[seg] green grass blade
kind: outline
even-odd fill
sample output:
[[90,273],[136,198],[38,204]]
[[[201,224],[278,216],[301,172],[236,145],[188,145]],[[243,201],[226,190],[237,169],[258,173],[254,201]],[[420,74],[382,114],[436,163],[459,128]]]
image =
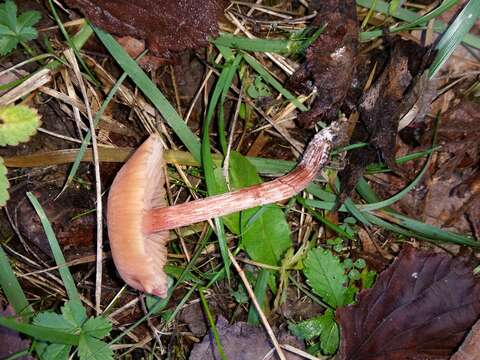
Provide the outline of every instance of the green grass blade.
[[308,111],[307,107],[300,102],[296,97],[283,87],[283,85],[276,80],[255,58],[248,54],[244,52],[244,58],[247,63],[267,82],[288,100],[298,108],[302,111]]
[[[52,13],[62,34],[65,38],[69,46],[73,51],[77,59],[81,66],[85,71],[88,75],[89,78],[95,85],[100,86],[99,82],[96,80],[94,75],[85,63],[79,51],[79,47],[78,47],[76,42],[74,42],[66,30],[57,12],[52,0],[48,0],[49,5]],[[88,34],[88,30],[86,30],[80,34],[85,37],[86,35],[90,36],[92,33]]]
[[199,294],[201,302],[212,332],[217,348],[219,354],[221,359],[224,360],[228,360],[223,350],[222,343],[221,345],[219,334],[212,314],[210,310],[202,289],[203,288],[199,288]]
[[[255,284],[254,293],[258,303],[263,309],[263,304],[265,304],[266,293],[268,284],[269,277],[271,276],[271,272],[269,270],[262,268],[258,274],[257,279]],[[248,318],[247,322],[251,325],[259,325],[259,316],[257,311],[253,303],[249,306]]]
[[125,51],[111,35],[97,27],[93,27],[95,33],[116,61],[158,110],[168,124],[195,158],[197,161],[201,162],[201,156],[200,143],[198,137],[194,134],[162,93],[148,77],[139,66]]
[[470,0],[465,6],[448,28],[446,32],[442,36],[436,47],[438,51],[434,60],[429,70],[430,79],[434,77],[456,48],[475,23],[480,13],[480,0]]
[[439,6],[428,13],[419,17],[415,20],[399,26],[391,28],[389,32],[399,32],[414,28],[414,27],[425,24],[429,21],[439,16],[445,12],[458,3],[458,0],[444,0]]
[[257,52],[268,52],[285,54],[289,54],[295,51],[299,47],[301,46],[301,41],[295,40],[257,39],[252,39],[245,37],[225,33],[221,33],[218,37],[210,40],[213,44],[241,50]]
[[387,207],[393,204],[398,201],[414,188],[422,179],[429,166],[432,154],[430,154],[422,169],[415,178],[412,182],[399,192],[393,196],[387,199],[377,202],[371,203],[364,205],[360,205],[359,208],[362,211],[369,211],[376,210]]
[[66,261],[64,257],[55,234],[49,221],[42,207],[36,198],[31,192],[27,192],[27,196],[32,204],[41,222],[50,245],[56,263],[59,268],[60,275],[70,300],[81,304],[80,296],[75,285],[75,282],[69,270],[68,266],[65,266]]
[[398,225],[402,226],[414,232],[415,233],[430,239],[435,240],[469,246],[476,247],[480,247],[480,243],[472,238],[441,229],[436,227],[419,221],[408,217],[404,215],[394,212],[388,212],[388,215],[396,219]]
[[[216,109],[222,94],[223,90],[227,83],[231,75],[230,68],[233,65],[231,64],[224,67],[218,79],[210,99],[206,117],[204,121],[202,132],[202,141],[201,145],[202,163],[208,193],[210,196],[218,194],[220,191],[214,174],[215,166],[210,148],[210,126]],[[229,270],[230,264],[230,260],[228,256],[227,242],[224,229],[223,221],[216,217],[215,222],[217,235],[219,242],[219,246],[228,279],[230,279],[230,274]]]
[[53,329],[49,327],[45,327],[36,325],[21,323],[17,322],[15,319],[6,317],[0,317],[0,325],[21,333],[32,337],[39,340],[48,341],[54,343],[66,344],[71,345],[78,345],[78,336],[64,332]]
[[[73,163],[66,181],[66,187],[72,182],[74,178],[87,149],[87,147],[90,143],[92,134],[89,130],[84,138],[77,155]],[[96,127],[100,119],[111,100],[116,93],[127,76],[127,74],[123,73],[111,89],[103,102],[101,106],[95,115],[94,120],[94,126]]]
[[[383,14],[389,15],[389,3],[379,0],[356,0],[357,5],[362,6],[366,8],[374,8],[374,10]],[[400,7],[394,15],[398,19],[408,22],[413,22],[417,20],[420,16],[413,11],[408,10]],[[474,47],[480,50],[480,37],[470,34],[466,34],[463,38],[463,43]],[[360,33],[360,41],[366,41],[383,35],[383,30],[378,30],[374,32]],[[442,33],[447,29],[447,25],[437,20],[434,23],[433,30],[438,33]]]
[[240,63],[242,59],[242,55],[237,55],[232,62],[228,64],[228,70],[225,78],[222,84],[217,85],[223,87],[222,92],[220,97],[219,110],[218,124],[219,132],[219,139],[223,154],[225,155],[227,151],[227,143],[225,131],[224,104],[229,90],[233,82],[233,78],[237,71]]
[[0,245],[0,285],[9,303],[14,309],[16,314],[20,316],[24,316],[28,319],[33,313],[33,309],[28,302],[24,293],[16,277],[10,264],[9,260],[2,247]]

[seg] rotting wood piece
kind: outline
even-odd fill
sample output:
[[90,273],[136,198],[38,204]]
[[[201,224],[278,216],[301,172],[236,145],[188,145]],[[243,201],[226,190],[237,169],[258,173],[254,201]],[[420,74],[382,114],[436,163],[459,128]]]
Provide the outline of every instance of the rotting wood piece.
[[298,91],[306,91],[308,81],[312,79],[317,91],[317,95],[310,111],[298,115],[298,123],[304,127],[313,127],[320,119],[329,122],[335,120],[340,109],[351,86],[356,63],[358,40],[358,26],[355,0],[317,0],[311,2],[311,9],[317,11],[317,15],[311,25],[320,27],[325,25],[325,29],[318,38],[306,51],[306,61],[292,76],[288,82],[288,86]]

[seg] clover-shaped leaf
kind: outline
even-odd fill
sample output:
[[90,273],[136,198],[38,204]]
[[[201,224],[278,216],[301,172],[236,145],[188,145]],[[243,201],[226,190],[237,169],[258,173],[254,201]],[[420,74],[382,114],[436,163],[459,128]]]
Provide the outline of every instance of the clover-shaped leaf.
[[41,18],[41,14],[37,11],[28,11],[23,13],[17,17],[17,8],[14,2],[10,0],[8,0],[0,5],[0,55],[5,55],[15,49],[18,43],[35,39],[38,35],[37,30],[33,28],[33,25],[37,23]]
[[30,108],[26,106],[20,105],[16,106],[12,105],[10,106],[0,107],[0,146],[13,145],[17,145],[21,142],[28,141],[31,136],[35,134],[37,129],[40,125],[40,117],[35,109]]

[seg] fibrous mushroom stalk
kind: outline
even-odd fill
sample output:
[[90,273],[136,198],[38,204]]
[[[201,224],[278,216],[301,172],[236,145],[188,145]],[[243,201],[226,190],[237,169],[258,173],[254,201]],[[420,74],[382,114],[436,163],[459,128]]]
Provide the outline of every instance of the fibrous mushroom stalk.
[[177,205],[152,209],[146,215],[144,222],[144,230],[147,234],[176,228],[241,211],[247,209],[280,201],[291,197],[304,189],[315,177],[320,169],[327,161],[332,142],[327,140],[324,132],[320,132],[311,141],[301,161],[294,170],[287,174],[274,180],[227,193],[209,197]]
[[328,160],[334,137],[341,132],[341,124],[336,122],[327,128],[316,134],[308,146],[301,161],[293,171],[272,181],[231,192],[174,206],[166,206],[163,151],[160,139],[155,135],[150,136],[131,157],[118,173],[111,187],[108,199],[107,217],[109,236],[113,259],[122,278],[131,286],[139,290],[162,297],[167,296],[167,277],[163,270],[167,257],[166,244],[168,240],[168,230],[236,212],[250,208],[283,200],[293,196],[304,189],[315,177]]

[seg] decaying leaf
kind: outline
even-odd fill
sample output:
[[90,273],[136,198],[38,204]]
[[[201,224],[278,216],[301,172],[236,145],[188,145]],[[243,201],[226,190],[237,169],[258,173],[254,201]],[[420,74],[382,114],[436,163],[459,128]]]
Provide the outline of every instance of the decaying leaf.
[[407,245],[394,263],[379,276],[373,288],[360,293],[357,304],[337,309],[336,317],[341,327],[341,342],[339,359],[357,360],[374,359],[447,359],[454,351],[480,315],[480,283],[472,276],[472,269],[460,260],[443,253],[436,253],[429,251],[419,251]]
[[[278,359],[276,353],[270,354],[273,348],[267,336],[265,331],[261,328],[249,325],[243,322],[237,322],[231,325],[228,322],[225,318],[219,316],[216,325],[223,351],[228,359],[242,360],[261,359],[267,358],[270,359]],[[213,336],[207,334],[201,343],[195,345],[190,355],[189,360],[215,360],[220,358]],[[294,337],[284,333],[276,336],[279,342],[289,344],[301,349],[302,343]],[[303,357],[285,351],[286,360],[299,360]],[[271,354],[270,356],[265,356]]]
[[[363,172],[366,166],[377,160],[383,160],[391,170],[399,170],[395,162],[395,147],[400,118],[408,112],[412,107],[416,106],[416,111],[412,111],[417,118],[425,116],[434,93],[431,88],[428,92],[424,89],[434,87],[425,76],[424,71],[431,57],[428,50],[411,41],[404,40],[397,37],[392,40],[390,56],[383,70],[368,90],[364,94],[360,100],[359,108],[360,118],[360,127],[364,129],[356,129],[355,137],[360,137],[360,141],[368,141],[370,146],[350,151],[348,156],[347,165],[339,176],[343,179],[341,200],[342,200],[351,194]],[[429,94],[424,99],[421,94]],[[360,131],[364,131],[360,136],[356,136]]]
[[166,0],[162,1],[144,0],[131,1],[127,0],[114,1],[102,0],[67,0],[67,4],[79,10],[91,21],[96,25],[116,35],[133,37],[146,40],[149,48],[154,54],[169,59],[173,53],[206,45],[209,36],[215,36],[218,31],[217,21],[227,3],[223,0]]
[[[14,331],[4,327],[0,327],[0,359],[5,359],[17,353],[28,349],[30,345],[30,341],[22,339],[18,333]],[[15,313],[12,307],[9,305],[2,311],[0,311],[0,316],[14,316]],[[25,360],[29,360],[33,358],[27,355],[26,356],[22,356],[16,359]]]
[[317,0],[311,2],[311,9],[318,11],[312,25],[320,27],[326,24],[325,29],[315,42],[307,49],[306,61],[300,69],[296,71],[289,81],[289,86],[298,90],[304,90],[306,81],[312,79],[317,89],[317,97],[310,111],[299,115],[298,122],[305,127],[311,127],[317,122],[322,119],[329,121],[335,119],[351,86],[355,66],[358,38],[358,27],[355,2],[351,0]]

